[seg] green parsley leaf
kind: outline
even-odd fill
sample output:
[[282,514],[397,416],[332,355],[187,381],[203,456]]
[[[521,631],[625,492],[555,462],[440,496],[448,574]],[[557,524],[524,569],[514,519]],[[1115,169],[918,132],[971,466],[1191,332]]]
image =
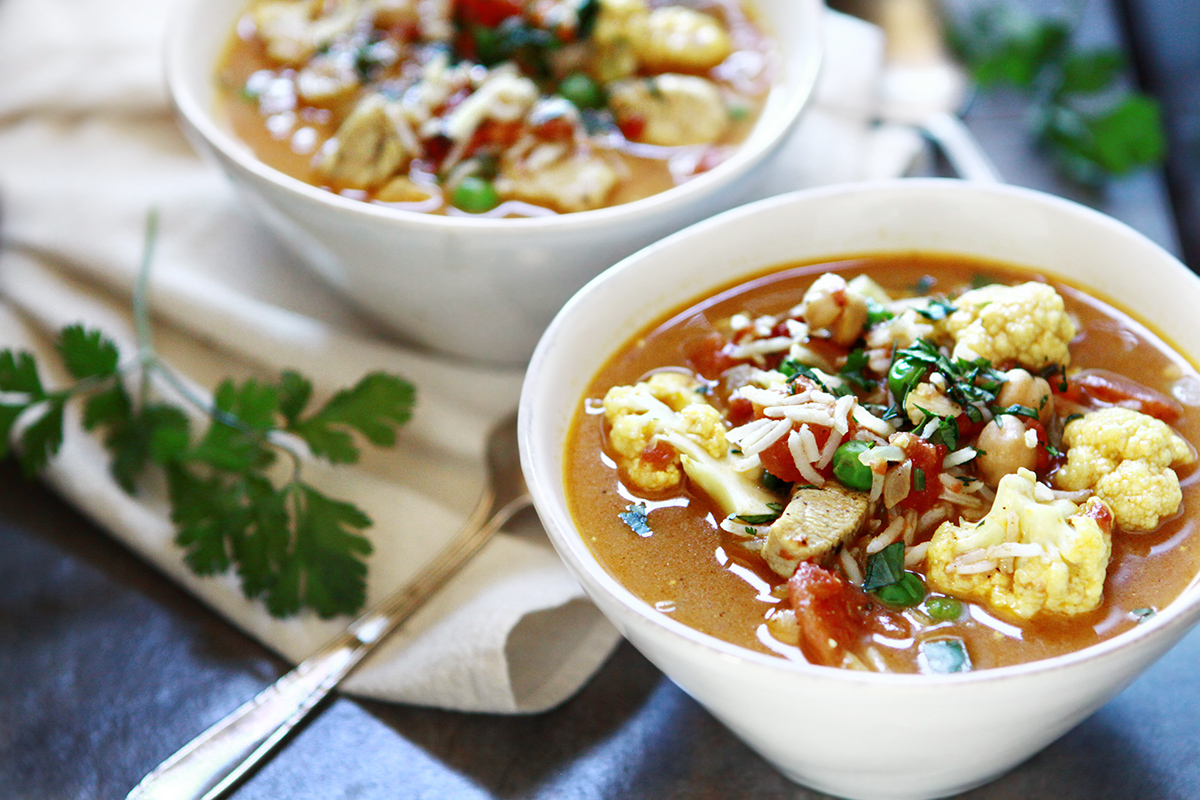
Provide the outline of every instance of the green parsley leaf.
[[936,298],[931,300],[926,308],[923,309],[919,308],[915,309],[916,313],[926,319],[932,321],[938,321],[946,318],[957,310],[955,306],[945,299]]
[[1023,4],[994,2],[974,8],[971,14],[951,27],[948,38],[980,88],[1012,87],[1025,91],[1032,104],[1031,125],[1032,132],[1068,178],[1086,185],[1097,186],[1111,176],[1121,176],[1140,168],[1155,166],[1165,158],[1166,140],[1159,105],[1149,96],[1120,87],[1119,79],[1127,67],[1121,53],[1110,48],[1079,49],[1073,44],[1073,26],[1061,18],[1038,15]]
[[63,441],[63,423],[66,397],[48,397],[34,410],[40,413],[22,430],[19,437],[20,451],[19,460],[26,475],[33,475],[40,471],[59,450]]
[[870,328],[894,318],[894,314],[880,303],[876,300],[870,297],[865,298],[868,310],[867,327]]
[[61,331],[58,348],[64,364],[70,374],[77,379],[93,377],[106,377],[114,374],[117,370],[119,354],[113,342],[97,331],[89,331],[77,324],[65,328]]
[[896,542],[873,554],[868,558],[866,574],[862,588],[866,591],[871,592],[883,587],[892,585],[899,581],[904,573],[904,554],[905,546],[903,542]]
[[771,512],[762,514],[752,515],[738,515],[734,516],[734,520],[751,526],[764,525],[775,521],[782,514],[784,507],[778,503],[771,503],[767,505]]
[[392,375],[378,372],[366,375],[352,388],[341,391],[312,416],[306,419],[299,419],[296,413],[289,418],[288,430],[302,437],[316,455],[327,458],[334,463],[351,463],[357,460],[359,452],[350,435],[349,430],[356,431],[377,446],[391,446],[395,443],[396,429],[410,419],[414,400],[414,391],[412,385]]
[[[296,372],[284,372],[277,382],[224,380],[215,390],[211,405],[197,397],[159,361],[149,341],[139,341],[136,363],[121,367],[118,348],[102,333],[75,324],[60,331],[58,353],[75,384],[50,392],[43,386],[32,354],[0,350],[0,455],[6,454],[15,437],[22,466],[30,475],[42,469],[63,444],[65,405],[80,401],[83,428],[100,436],[110,455],[109,469],[117,483],[132,494],[149,468],[164,470],[177,542],[183,548],[185,564],[198,575],[216,575],[235,568],[248,598],[262,598],[271,614],[286,615],[308,608],[325,617],[358,611],[365,601],[367,563],[372,546],[362,533],[372,521],[355,505],[326,496],[301,480],[302,455],[287,448],[283,431],[301,436],[314,454],[336,463],[353,463],[360,455],[351,433],[382,447],[396,444],[396,429],[409,419],[416,394],[411,384],[395,376],[372,372],[352,387],[335,394],[321,409],[305,417],[313,392],[311,383]],[[152,393],[154,372],[174,386],[187,403],[196,407],[210,421],[198,440],[193,439],[189,414],[177,405],[163,401]],[[267,472],[283,452],[294,462],[291,477],[276,484]],[[136,397],[125,385],[126,371],[138,376]],[[148,226],[146,270],[155,229],[153,215]],[[147,313],[143,296],[134,298],[135,316]]]
[[867,572],[862,588],[866,591],[874,593],[881,601],[889,605],[907,607],[918,605],[925,599],[925,587],[919,576],[904,569],[904,558],[905,546],[903,542],[896,542],[869,557],[867,564]]
[[1007,415],[1030,418],[1031,419],[1038,419],[1038,412],[1030,407],[1019,404],[1014,404],[1002,409],[994,409],[995,416]]

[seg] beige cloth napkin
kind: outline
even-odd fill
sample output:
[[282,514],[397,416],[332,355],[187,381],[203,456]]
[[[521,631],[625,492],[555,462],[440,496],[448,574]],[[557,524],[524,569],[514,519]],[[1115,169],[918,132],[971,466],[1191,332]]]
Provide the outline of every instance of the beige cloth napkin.
[[[482,445],[491,425],[515,407],[522,374],[452,363],[393,344],[303,269],[239,207],[226,181],[187,147],[169,113],[161,72],[161,39],[170,4],[146,0],[0,0],[0,227],[6,245],[0,253],[0,347],[33,350],[42,364],[54,363],[47,335],[81,320],[129,344],[129,290],[139,262],[146,216],[152,207],[160,212],[160,234],[151,292],[158,350],[196,386],[211,388],[223,377],[276,376],[282,368],[299,368],[325,396],[377,368],[400,373],[418,386],[418,407],[395,450],[369,453],[356,467],[313,468],[308,477],[331,495],[357,503],[373,520],[368,601],[372,603],[411,578],[461,524],[483,488]],[[556,558],[535,521],[502,532],[455,580],[349,678],[345,690],[374,698],[461,710],[522,714],[551,708],[571,695],[598,669],[619,639]],[[780,165],[758,187],[762,197],[804,186],[900,174],[918,146],[911,131],[870,124],[883,47],[878,29],[831,11],[827,16],[827,51],[817,101],[788,143]],[[292,661],[299,661],[337,633],[347,620],[324,621],[306,613],[280,621],[243,597],[233,576],[198,578],[183,565],[160,491],[128,496],[109,478],[102,448],[71,420],[66,443],[45,476],[50,484],[103,528],[249,634]]]

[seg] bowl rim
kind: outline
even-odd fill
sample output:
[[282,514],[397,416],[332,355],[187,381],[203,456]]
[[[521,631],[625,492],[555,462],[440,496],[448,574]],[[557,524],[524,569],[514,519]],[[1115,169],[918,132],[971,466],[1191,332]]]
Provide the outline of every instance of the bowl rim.
[[[1064,213],[1079,215],[1093,224],[1108,227],[1155,252],[1200,294],[1200,278],[1161,245],[1125,223],[1075,201],[1025,187],[968,182],[950,178],[894,178],[804,189],[752,202],[703,220],[664,238],[627,257],[591,280],[565,304],[542,335],[530,361],[519,403],[518,438],[522,463],[534,502],[552,543],[572,573],[586,589],[598,588],[626,610],[621,622],[661,631],[679,645],[760,668],[815,679],[875,686],[900,686],[920,689],[963,687],[1059,672],[1113,657],[1137,646],[1151,647],[1200,622],[1200,574],[1196,574],[1174,601],[1134,627],[1099,643],[1053,657],[963,673],[940,675],[865,672],[822,666],[749,650],[698,630],[654,609],[650,604],[633,594],[601,565],[584,542],[569,512],[546,486],[547,474],[533,455],[538,449],[537,419],[543,415],[536,380],[529,376],[543,375],[561,330],[569,326],[575,307],[586,303],[612,276],[637,268],[638,263],[702,230],[729,225],[774,208],[855,193],[945,191],[950,193],[1004,195]],[[684,302],[702,299],[709,288],[688,292]],[[560,436],[553,464],[561,468],[563,443]],[[1179,353],[1196,367],[1200,354]],[[657,311],[665,314],[672,302],[660,299]]]
[[[431,214],[352,199],[321,189],[279,171],[258,160],[240,140],[216,121],[214,109],[206,108],[196,90],[205,78],[190,71],[186,54],[195,46],[192,22],[207,6],[203,0],[186,0],[176,5],[168,22],[163,54],[167,94],[176,113],[218,154],[244,172],[307,201],[335,212],[434,229],[487,231],[496,234],[527,234],[543,230],[584,229],[613,224],[649,215],[666,214],[698,197],[713,196],[743,177],[770,156],[790,136],[814,98],[816,83],[825,59],[823,33],[825,24],[823,0],[782,0],[799,4],[811,21],[801,36],[806,49],[798,59],[799,65],[779,113],[780,121],[753,151],[740,146],[732,156],[713,169],[662,192],[619,205],[563,214],[510,218]],[[250,0],[241,0],[239,15],[247,9]],[[231,19],[226,36],[237,20]],[[758,134],[757,126],[747,137]]]

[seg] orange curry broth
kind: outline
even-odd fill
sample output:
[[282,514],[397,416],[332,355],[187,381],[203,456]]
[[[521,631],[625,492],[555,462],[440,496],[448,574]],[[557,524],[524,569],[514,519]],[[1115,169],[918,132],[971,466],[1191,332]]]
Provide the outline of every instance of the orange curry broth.
[[[864,272],[896,297],[908,294],[925,276],[937,276],[931,292],[949,294],[981,278],[1010,284],[1040,277],[1011,265],[933,254],[905,254],[783,268],[685,307],[637,334],[595,377],[573,421],[565,453],[565,480],[569,509],[584,540],[602,565],[638,597],[690,627],[749,649],[805,660],[799,649],[779,642],[765,629],[764,614],[777,600],[769,591],[787,582],[769,569],[760,557],[741,548],[733,536],[718,529],[710,508],[684,491],[678,498],[646,502],[653,534],[639,537],[618,517],[634,496],[621,485],[611,459],[602,452],[603,413],[599,402],[610,386],[630,384],[663,367],[686,367],[685,343],[714,331],[713,324],[743,311],[753,315],[782,313],[798,303],[810,283],[823,272],[836,271],[848,279]],[[1112,553],[1102,606],[1094,612],[1063,620],[1037,620],[1019,625],[995,617],[970,602],[958,621],[938,623],[937,633],[963,637],[975,669],[1025,662],[1070,652],[1109,638],[1138,624],[1133,609],[1162,608],[1180,594],[1200,568],[1193,509],[1200,506],[1196,469],[1190,466],[1177,469],[1184,494],[1180,513],[1152,533],[1131,535],[1114,528]],[[1140,321],[1070,285],[1049,279],[1081,326],[1071,346],[1071,369],[1103,367],[1170,395],[1172,383],[1182,378],[1200,382],[1197,369]],[[916,647],[896,651],[896,641],[875,637],[886,662],[896,671],[916,671]],[[1200,414],[1185,405],[1185,414],[1172,426],[1191,443],[1200,442]],[[924,578],[923,565],[911,568]]]
[[[435,189],[433,198],[402,202],[385,202],[375,198],[372,191],[330,186],[314,167],[314,159],[365,91],[363,87],[345,99],[322,106],[309,105],[300,100],[294,109],[266,113],[244,90],[251,75],[260,71],[275,72],[286,78],[296,72],[269,57],[252,21],[246,16],[240,18],[226,45],[216,72],[219,110],[235,134],[264,164],[302,182],[354,199],[430,214],[462,213],[440,198]],[[695,175],[722,163],[749,135],[761,114],[772,77],[770,67],[763,75],[763,89],[758,95],[740,95],[741,107],[719,141],[711,143],[697,159],[697,147],[657,148],[635,145],[629,150],[611,151],[623,174],[604,206],[615,206],[663,192],[691,178],[685,166],[677,179],[668,160],[672,153],[696,160]],[[729,58],[737,58],[740,51],[755,50],[769,63],[770,41],[759,31],[753,7],[730,0],[723,0],[706,9],[717,15],[727,3],[739,8],[747,17],[722,22],[733,31],[733,40],[743,46]],[[407,172],[417,184],[431,187],[435,179],[431,164],[418,157]],[[539,213],[556,214],[552,208],[541,208]],[[488,215],[504,215],[504,207]],[[654,157],[644,154],[657,151]]]

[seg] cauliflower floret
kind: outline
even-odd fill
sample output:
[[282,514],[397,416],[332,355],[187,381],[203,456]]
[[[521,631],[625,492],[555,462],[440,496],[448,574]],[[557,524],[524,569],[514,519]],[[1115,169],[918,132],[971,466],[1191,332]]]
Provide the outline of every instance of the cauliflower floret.
[[668,427],[678,428],[687,432],[697,445],[714,458],[723,458],[728,446],[719,412],[705,402],[697,393],[698,384],[688,376],[678,373],[664,372],[653,375],[646,381],[630,386],[614,386],[607,392],[603,401],[607,420],[610,424],[609,443],[622,460],[621,466],[631,481],[639,488],[649,491],[660,491],[674,488],[680,484],[683,474],[678,457],[662,463],[646,456]]
[[944,523],[936,530],[926,555],[928,584],[935,589],[957,597],[981,602],[1000,614],[1025,620],[1040,614],[1077,615],[1099,607],[1111,551],[1112,512],[1100,499],[1090,497],[1082,507],[1068,500],[1056,500],[1049,489],[1037,483],[1035,473],[1022,469],[1001,479],[992,509],[979,523]]
[[953,357],[971,359],[983,357],[994,364],[1012,361],[1034,369],[1056,364],[1067,365],[1070,358],[1068,346],[1076,332],[1076,326],[1066,312],[1062,299],[1052,287],[1042,283],[1029,282],[1013,286],[995,284],[966,292],[954,301],[955,311],[938,325],[939,332],[954,339]]
[[1055,482],[1060,488],[1072,491],[1090,489],[1113,508],[1117,524],[1127,532],[1145,532],[1157,528],[1162,519],[1175,513],[1182,499],[1178,477],[1171,466],[1193,463],[1195,456],[1191,447],[1165,423],[1144,413],[1121,407],[1113,407],[1090,413],[1065,425],[1062,441],[1067,450],[1067,462],[1055,475]]
[[719,412],[707,403],[697,391],[700,384],[690,376],[679,373],[662,372],[632,386],[615,386],[608,390],[603,401],[606,418],[610,426],[608,441],[626,478],[635,489],[651,492],[667,491],[679,487],[685,474],[729,515],[752,516],[771,514],[774,497],[757,483],[752,476],[737,472],[733,468],[722,418]]
[[663,146],[677,146],[708,143],[718,140],[729,124],[730,118],[720,91],[713,82],[699,76],[665,73],[655,77],[624,80],[613,83],[609,88],[610,105],[618,121],[635,119],[645,123],[641,132],[633,137],[639,142]]
[[646,38],[650,12],[645,0],[601,0],[591,36],[596,51],[592,70],[602,83],[627,77],[635,73],[638,67],[637,49]]

